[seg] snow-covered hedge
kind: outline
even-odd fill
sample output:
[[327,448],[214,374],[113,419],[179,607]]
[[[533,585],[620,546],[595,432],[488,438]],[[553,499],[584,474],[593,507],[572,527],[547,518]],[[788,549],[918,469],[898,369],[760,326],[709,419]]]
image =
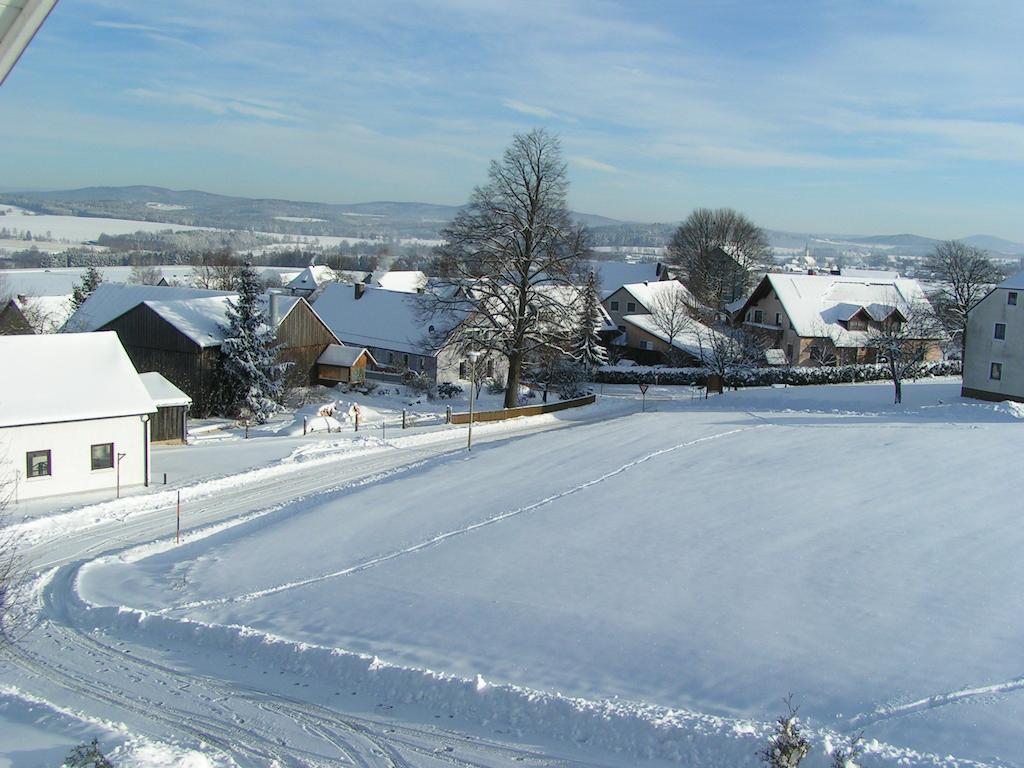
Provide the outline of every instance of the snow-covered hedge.
[[[725,383],[729,386],[768,386],[776,384],[797,385],[816,385],[889,380],[888,370],[883,365],[845,365],[836,367],[748,367],[733,369],[729,374]],[[643,382],[670,385],[704,385],[710,371],[705,368],[674,368],[639,366],[630,367],[603,366],[597,370],[596,381],[600,383],[630,384]],[[921,377],[961,375],[961,365],[959,361],[940,361],[924,365]]]

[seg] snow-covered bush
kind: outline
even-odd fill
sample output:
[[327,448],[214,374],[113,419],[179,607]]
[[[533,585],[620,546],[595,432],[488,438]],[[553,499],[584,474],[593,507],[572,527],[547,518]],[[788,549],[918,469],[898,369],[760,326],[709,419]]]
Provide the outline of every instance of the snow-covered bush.
[[831,768],[859,768],[856,761],[864,752],[863,734],[861,733],[851,738],[847,745],[839,746],[834,748],[831,754]]
[[108,760],[99,748],[98,741],[95,737],[89,744],[81,744],[73,748],[62,764],[62,768],[113,768],[113,764]]
[[810,742],[802,735],[797,714],[797,708],[792,705],[792,696],[785,698],[787,713],[777,719],[773,732],[769,739],[768,743],[760,755],[762,762],[771,768],[797,768],[810,750]]
[[[729,369],[725,385],[742,387],[784,384],[791,386],[833,384],[889,380],[889,374],[884,366],[862,364],[831,367],[805,367],[797,366],[775,367],[745,367]],[[603,383],[627,384],[650,383],[669,385],[704,385],[710,370],[703,368],[671,368],[644,366],[626,368],[619,366],[604,366],[597,370],[596,381]],[[929,363],[924,366],[918,375],[925,377],[960,375],[961,371],[961,362],[952,360]]]
[[452,382],[442,382],[437,387],[437,394],[440,399],[451,399],[463,393],[463,388],[460,386]]
[[496,395],[501,394],[505,391],[505,387],[503,383],[497,379],[493,378],[487,380],[486,384],[486,388],[489,394]]

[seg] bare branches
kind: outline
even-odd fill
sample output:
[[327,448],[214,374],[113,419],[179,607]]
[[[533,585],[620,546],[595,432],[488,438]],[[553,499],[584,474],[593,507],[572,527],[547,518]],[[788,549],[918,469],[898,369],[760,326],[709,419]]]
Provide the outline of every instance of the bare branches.
[[476,189],[467,205],[441,234],[446,243],[438,248],[441,280],[428,303],[434,327],[460,328],[450,343],[504,356],[510,361],[505,406],[515,406],[523,362],[546,347],[568,347],[577,324],[578,302],[566,300],[565,289],[578,285],[578,266],[587,249],[586,231],[572,224],[566,202],[567,178],[557,138],[540,129],[516,135],[500,161],[491,162],[488,183]]
[[23,626],[25,615],[19,597],[19,590],[22,573],[22,566],[18,537],[11,531],[8,507],[12,491],[10,482],[1,482],[0,487],[0,646],[13,641]]
[[928,266],[943,286],[931,298],[937,312],[950,336],[959,340],[963,360],[968,310],[985,295],[991,286],[1001,280],[1000,270],[989,260],[986,251],[952,240],[937,245],[928,262]]
[[[660,290],[655,296],[649,308],[652,321],[657,329],[667,336],[669,348],[667,353],[669,365],[681,366],[685,354],[674,345],[677,338],[696,327],[697,323],[693,316],[696,311],[691,295],[686,289],[676,283],[667,282],[657,284]],[[679,286],[673,291],[669,286]]]
[[939,355],[938,343],[945,335],[940,321],[931,305],[926,300],[922,299],[893,309],[887,318],[871,326],[865,333],[865,347],[873,352],[877,362],[884,365],[894,386],[894,403],[899,404],[902,399],[902,382],[907,379],[914,379],[919,376],[925,364]]

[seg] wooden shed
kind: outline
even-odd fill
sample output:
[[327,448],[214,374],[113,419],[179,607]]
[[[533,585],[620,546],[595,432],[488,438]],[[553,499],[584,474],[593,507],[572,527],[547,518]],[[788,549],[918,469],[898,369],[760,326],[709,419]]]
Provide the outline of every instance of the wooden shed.
[[173,443],[184,444],[187,439],[187,416],[193,400],[156,371],[139,374],[139,376],[156,407],[156,414],[150,419],[150,443]]
[[365,373],[367,364],[376,367],[376,362],[372,356],[366,348],[332,344],[317,358],[317,381],[323,385],[330,386],[340,383],[365,383]]

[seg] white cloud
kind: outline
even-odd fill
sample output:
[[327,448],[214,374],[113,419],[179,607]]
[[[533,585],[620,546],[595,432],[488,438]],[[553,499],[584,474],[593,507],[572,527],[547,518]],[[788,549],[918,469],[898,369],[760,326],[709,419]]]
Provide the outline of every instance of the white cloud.
[[295,122],[303,119],[293,113],[285,111],[279,106],[267,102],[215,96],[195,92],[179,91],[160,91],[144,88],[134,88],[126,92],[129,96],[153,102],[184,106],[218,115],[233,115],[274,121]]
[[587,169],[607,173],[619,173],[619,169],[613,165],[605,163],[583,155],[568,155],[566,159],[571,163]]

